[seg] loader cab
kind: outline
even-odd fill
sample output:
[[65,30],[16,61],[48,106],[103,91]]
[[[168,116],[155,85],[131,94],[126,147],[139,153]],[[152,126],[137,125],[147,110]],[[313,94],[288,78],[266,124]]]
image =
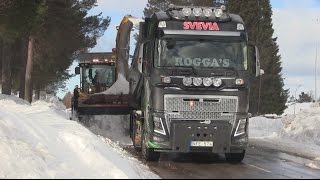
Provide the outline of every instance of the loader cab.
[[103,65],[83,64],[81,68],[82,90],[84,93],[89,94],[104,92],[105,91],[112,86],[115,81],[115,66]]
[[111,54],[109,53],[84,53],[86,54],[82,54],[79,65],[75,70],[76,74],[80,75],[80,88],[82,93],[89,94],[101,93],[107,90],[115,83],[116,79],[116,68],[115,63],[111,58]]

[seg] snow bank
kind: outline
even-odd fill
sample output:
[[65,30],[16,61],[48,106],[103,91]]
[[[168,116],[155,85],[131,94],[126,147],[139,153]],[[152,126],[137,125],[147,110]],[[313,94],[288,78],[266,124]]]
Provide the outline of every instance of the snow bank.
[[144,178],[159,178],[146,167],[142,165],[127,154],[123,153],[119,148],[104,139],[104,141],[76,122],[67,120],[67,114],[54,98],[49,102],[38,101],[31,105],[27,103],[19,104],[23,102],[12,97],[7,97],[1,96],[0,105],[0,155],[1,159],[0,164],[0,178],[100,178],[132,178],[137,179]]
[[89,130],[93,132],[94,132],[94,134],[100,135],[108,138],[117,144],[122,147],[127,147],[128,145],[132,145],[132,142],[129,136],[130,134],[129,128],[130,124],[129,119],[130,121],[130,119],[129,115],[98,115],[94,116],[90,116],[90,125]]
[[123,94],[129,94],[129,83],[125,78],[124,76],[120,74],[118,80],[106,91],[102,93],[105,94],[110,94],[114,95]]
[[[0,94],[0,101],[6,102],[10,104],[15,104],[26,105],[30,105],[30,103],[29,102],[19,98],[15,96],[11,96],[2,94]],[[4,104],[6,104],[5,102]]]
[[249,126],[249,137],[251,143],[256,144],[263,146],[271,146],[282,151],[302,156],[310,159],[315,161],[307,166],[314,168],[316,167],[320,169],[320,108],[318,104],[303,103],[305,104],[297,104],[296,108],[298,107],[301,109],[293,115],[293,110],[289,107],[282,116],[282,119],[272,119],[264,117],[255,117],[250,119]]

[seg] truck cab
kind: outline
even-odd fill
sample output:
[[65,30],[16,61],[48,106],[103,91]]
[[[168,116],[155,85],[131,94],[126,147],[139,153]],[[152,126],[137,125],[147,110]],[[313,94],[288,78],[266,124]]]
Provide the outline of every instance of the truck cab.
[[227,160],[234,162],[241,162],[245,155],[245,151],[248,144],[249,104],[249,93],[251,80],[260,75],[259,50],[249,42],[248,36],[245,24],[239,15],[224,12],[225,7],[186,7],[170,5],[169,9],[164,12],[157,12],[140,24],[140,38],[137,44],[135,56],[131,67],[130,84],[130,95],[134,98],[132,102],[133,110],[131,116],[131,135],[134,146],[142,151],[144,158],[148,160],[158,160],[161,152],[189,153],[193,152],[214,153],[224,153]]

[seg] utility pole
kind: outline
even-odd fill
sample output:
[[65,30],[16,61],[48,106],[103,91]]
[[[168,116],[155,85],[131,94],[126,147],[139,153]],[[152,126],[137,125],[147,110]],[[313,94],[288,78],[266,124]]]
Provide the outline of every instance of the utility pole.
[[303,86],[301,84],[296,88],[295,92],[294,103],[294,115],[295,113],[295,107],[297,102],[296,97],[296,93],[299,87]]
[[315,103],[317,100],[317,43],[316,45],[316,51],[315,66]]
[[[316,39],[315,47],[316,45],[316,50],[315,65],[315,101],[316,103],[318,99],[317,98],[317,60],[318,56],[317,58],[318,54],[318,43]],[[320,23],[320,21],[318,17],[316,20],[315,18],[315,23],[318,24]]]
[[316,50],[315,65],[315,102],[317,102],[317,42],[316,44]]

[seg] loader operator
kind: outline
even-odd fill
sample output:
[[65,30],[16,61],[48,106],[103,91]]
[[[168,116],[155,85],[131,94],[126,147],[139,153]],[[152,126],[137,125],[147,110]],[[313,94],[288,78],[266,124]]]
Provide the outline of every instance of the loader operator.
[[100,92],[101,85],[99,81],[100,79],[101,78],[99,73],[97,69],[95,72],[95,76],[92,81],[96,89],[96,92]]

